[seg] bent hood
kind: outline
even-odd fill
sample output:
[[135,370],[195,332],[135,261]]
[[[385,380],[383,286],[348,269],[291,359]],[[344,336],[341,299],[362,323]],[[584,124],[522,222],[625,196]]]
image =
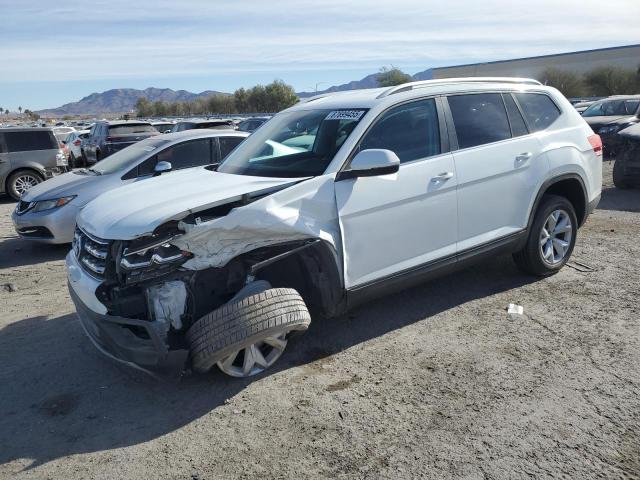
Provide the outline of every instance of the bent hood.
[[55,176],[31,188],[23,195],[22,200],[29,202],[41,200],[48,200],[82,193],[86,189],[91,189],[93,184],[101,177],[96,175],[90,174],[85,175],[80,173],[73,172],[69,172],[61,175]]
[[111,190],[101,195],[87,205],[80,213],[77,220],[78,225],[92,235],[105,239],[129,240],[151,233],[158,226],[170,220],[178,220],[189,214],[219,205],[239,200],[242,195],[296,183],[302,179],[254,177],[213,172],[202,167],[167,173],[157,177]]

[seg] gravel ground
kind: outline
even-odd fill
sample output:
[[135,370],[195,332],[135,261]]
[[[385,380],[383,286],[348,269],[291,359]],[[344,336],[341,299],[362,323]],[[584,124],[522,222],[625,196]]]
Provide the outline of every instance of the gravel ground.
[[[63,261],[67,248],[30,245],[15,237],[9,216],[14,204],[0,198],[0,306],[0,478],[189,478],[463,478],[468,479],[557,478],[640,478],[640,275],[640,191],[620,191],[612,187],[608,163],[602,203],[579,234],[573,260],[592,267],[593,271],[567,267],[551,279],[537,280],[519,274],[507,256],[380,300],[339,319],[315,322],[307,334],[294,341],[273,372],[248,380],[233,380],[216,373],[186,378],[178,385],[160,384],[112,365],[95,351],[76,322],[66,286]],[[512,302],[524,306],[524,316],[508,316],[505,307]]]

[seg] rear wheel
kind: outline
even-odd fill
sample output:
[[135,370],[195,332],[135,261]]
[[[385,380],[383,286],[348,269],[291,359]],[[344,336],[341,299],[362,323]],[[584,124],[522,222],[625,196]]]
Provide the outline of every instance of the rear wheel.
[[10,175],[7,181],[7,192],[15,201],[19,200],[21,195],[37,184],[42,182],[45,179],[38,173],[31,170],[19,170]]
[[538,276],[547,276],[557,273],[568,261],[575,245],[578,223],[574,207],[566,198],[555,195],[544,195],[535,215],[525,247],[513,255],[514,260],[518,267],[526,273]]
[[297,291],[286,288],[272,288],[226,304],[195,322],[187,332],[187,340],[190,345],[193,369],[199,372],[206,372],[216,364],[223,373],[234,377],[247,377],[261,373],[273,365],[282,355],[292,333],[306,330],[309,326],[311,319],[305,303]]
[[627,189],[630,187],[625,180],[624,175],[624,168],[622,162],[615,160],[613,168],[613,182],[616,187],[620,189]]

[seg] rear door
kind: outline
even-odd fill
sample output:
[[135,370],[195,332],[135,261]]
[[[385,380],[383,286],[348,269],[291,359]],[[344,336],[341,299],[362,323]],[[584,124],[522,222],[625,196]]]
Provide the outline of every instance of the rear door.
[[398,173],[389,175],[344,179],[336,182],[335,187],[339,218],[343,238],[345,278],[347,288],[362,286],[447,256],[454,256],[456,249],[457,221],[456,188],[457,182],[453,158],[449,152],[444,119],[438,114],[437,99],[427,98],[395,106],[381,115],[360,141],[358,150],[375,149],[387,149],[395,152],[401,162]]
[[5,136],[6,146],[9,152],[11,168],[13,170],[24,167],[30,167],[42,170],[46,168],[53,168],[57,166],[56,160],[56,156],[59,150],[58,141],[50,130],[34,130],[29,131],[5,132]]
[[0,133],[0,191],[4,191],[5,180],[10,170],[11,165],[10,164],[9,156],[6,145],[4,133]]
[[531,135],[511,94],[491,93],[473,93],[447,96],[458,145],[454,155],[458,181],[458,253],[523,230],[526,226],[530,201],[536,193],[539,181],[548,169],[548,162],[542,151],[541,143],[536,136]]

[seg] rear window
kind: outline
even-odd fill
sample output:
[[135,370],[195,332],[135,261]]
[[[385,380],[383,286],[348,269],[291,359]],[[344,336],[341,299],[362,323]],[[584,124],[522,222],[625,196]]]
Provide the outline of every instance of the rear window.
[[543,130],[547,128],[560,116],[561,112],[555,104],[547,95],[532,93],[515,93],[514,95],[519,103],[529,127],[530,131],[535,132]]
[[121,135],[141,133],[157,133],[157,131],[152,125],[146,124],[128,124],[126,125],[109,126],[109,135]]
[[30,132],[5,132],[5,141],[9,152],[15,152],[41,150],[59,149],[58,144],[53,134],[49,131],[34,131]]

